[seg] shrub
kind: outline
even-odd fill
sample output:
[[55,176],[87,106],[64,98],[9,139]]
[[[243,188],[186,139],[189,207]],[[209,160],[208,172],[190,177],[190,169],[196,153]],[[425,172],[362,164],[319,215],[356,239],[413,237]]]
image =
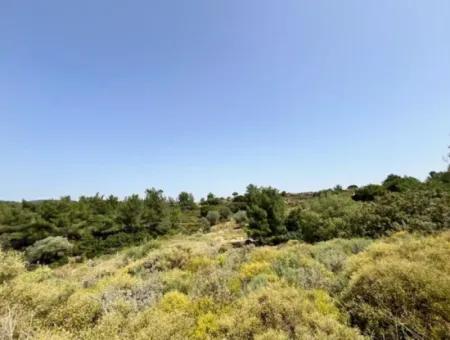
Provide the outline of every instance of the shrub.
[[193,336],[194,339],[208,339],[215,338],[219,329],[218,316],[210,312],[200,316],[197,321]]
[[254,277],[260,274],[265,273],[267,273],[266,274],[271,272],[271,265],[267,262],[249,262],[251,263],[247,263],[243,264],[240,270],[239,274],[241,279],[247,281],[251,280]]
[[191,295],[197,298],[208,297],[214,300],[218,304],[229,304],[235,296],[235,292],[231,286],[236,283],[234,280],[234,274],[227,269],[208,266],[197,272],[191,289]]
[[33,263],[52,263],[50,262],[65,260],[72,250],[73,246],[66,238],[57,236],[58,237],[48,237],[42,240],[38,241],[34,244],[26,249],[25,255],[28,262]]
[[220,220],[220,213],[218,211],[212,210],[210,212],[209,210],[206,217],[210,224],[211,225],[216,225]]
[[421,237],[405,234],[395,235],[391,238],[374,244],[349,262],[347,273],[350,281],[342,296],[342,301],[351,315],[352,323],[358,326],[366,334],[376,338],[399,339],[409,338],[442,339],[447,337],[450,324],[448,317],[450,313],[450,268],[448,260],[450,256],[450,233],[446,232],[438,236]]
[[304,291],[289,287],[280,286],[275,284],[262,288],[251,293],[246,297],[240,299],[235,307],[227,317],[221,319],[220,324],[221,331],[226,339],[240,339],[267,338],[267,332],[277,333],[291,339],[308,338],[318,339],[322,338],[337,339],[357,339],[361,338],[356,330],[349,327],[345,324],[345,317],[340,314],[332,299],[325,293],[318,291]]
[[382,184],[388,191],[395,192],[402,192],[418,188],[421,184],[421,182],[417,179],[413,177],[406,176],[402,177],[395,175],[391,174],[384,180]]
[[247,212],[243,210],[238,210],[233,216],[233,217],[236,222],[237,223],[241,225],[246,223],[248,220],[247,216]]
[[169,271],[165,272],[161,275],[161,279],[164,285],[164,291],[168,291],[175,290],[187,294],[192,284],[192,276],[190,272],[184,271],[176,268]]
[[72,283],[66,282],[56,277],[52,271],[47,267],[38,267],[36,270],[22,273],[10,281],[0,291],[0,300],[3,306],[7,302],[16,304],[27,310],[33,311],[35,317],[41,319],[51,325],[51,319],[49,316],[60,304],[65,302],[73,292],[75,287]]
[[338,237],[347,237],[358,236],[359,230],[355,229],[355,225],[354,221],[361,208],[361,203],[354,202],[351,198],[346,195],[334,194],[325,194],[320,196],[312,198],[305,202],[298,208],[292,210],[289,214],[286,220],[286,227],[288,231],[289,238],[301,239],[310,242],[314,242],[326,240]]
[[219,208],[220,217],[221,219],[227,221],[230,217],[232,215],[232,211],[227,206],[223,206]]
[[21,273],[25,271],[25,265],[23,261],[23,257],[19,253],[15,252],[4,252],[0,247],[0,284],[15,277]]
[[360,239],[356,238],[347,240],[343,239],[337,239],[318,243],[313,246],[310,251],[313,258],[323,264],[329,270],[335,273],[339,272],[343,269],[348,258],[352,255],[359,253],[365,249],[372,241],[368,239]]
[[299,254],[295,249],[287,251],[281,256],[281,254],[274,263],[273,267],[278,276],[290,284],[305,289],[330,289],[333,282],[333,274],[325,268],[325,266],[309,257]]
[[147,255],[151,251],[159,248],[160,247],[160,243],[158,240],[154,239],[155,240],[150,240],[139,246],[132,247],[127,250],[125,254],[127,258],[135,259],[133,260],[139,259]]
[[127,338],[141,340],[151,339],[166,340],[182,340],[189,339],[192,331],[195,325],[195,318],[187,314],[185,310],[179,310],[177,309],[169,311],[159,308],[152,308],[140,314],[134,319],[131,320],[131,324],[129,326],[131,335]]
[[60,309],[53,312],[54,316],[55,322],[60,324],[72,330],[77,331],[88,327],[92,327],[96,319],[100,318],[102,311],[100,296],[89,292],[82,291],[78,291],[74,293]]
[[203,232],[207,232],[211,230],[210,229],[211,225],[209,219],[205,217],[201,217],[199,220],[200,227]]
[[380,196],[384,194],[386,190],[383,186],[371,184],[360,188],[356,190],[352,198],[356,201],[372,201],[378,196]]
[[178,311],[182,311],[187,310],[188,307],[190,303],[188,296],[180,292],[176,291],[172,291],[165,294],[162,299],[159,307],[163,310],[167,312]]

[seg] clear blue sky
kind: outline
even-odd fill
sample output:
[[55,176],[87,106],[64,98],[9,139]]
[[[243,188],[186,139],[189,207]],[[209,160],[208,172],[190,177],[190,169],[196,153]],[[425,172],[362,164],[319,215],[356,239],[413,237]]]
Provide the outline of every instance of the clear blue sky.
[[0,0],[0,199],[31,199],[97,193],[124,195],[143,192],[146,187],[162,188],[170,196],[187,189],[198,198],[210,191],[221,195],[244,190],[247,184],[270,185],[289,191],[315,190],[332,186],[378,182],[390,173],[414,175],[422,179],[432,170],[445,169],[442,158],[450,141],[450,0],[342,0],[338,1],[304,0],[169,0],[151,1],[79,0],[75,1],[47,0]]

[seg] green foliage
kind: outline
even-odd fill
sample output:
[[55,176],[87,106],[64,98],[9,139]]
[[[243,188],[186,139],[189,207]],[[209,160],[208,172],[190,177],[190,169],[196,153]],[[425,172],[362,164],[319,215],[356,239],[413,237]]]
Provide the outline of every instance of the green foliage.
[[51,262],[67,260],[67,257],[70,253],[73,247],[73,245],[65,238],[57,236],[58,237],[48,237],[44,239],[38,241],[34,244],[26,249],[25,255],[28,262],[31,263],[51,263]]
[[206,218],[209,222],[211,226],[216,225],[220,220],[220,213],[218,211],[212,210],[213,211],[208,211]]
[[166,208],[167,204],[165,197],[163,195],[163,191],[155,189],[156,188],[146,189],[146,195],[144,201],[144,208],[143,219],[147,225],[151,227],[156,226],[160,223],[163,218],[164,212]]
[[211,225],[209,219],[205,217],[201,217],[199,221],[200,227],[202,231],[207,232],[210,230]]
[[144,207],[142,200],[140,199],[138,195],[133,195],[126,198],[123,203],[120,207],[119,212],[119,219],[120,223],[126,227],[124,228],[133,229],[137,229],[141,226],[142,218]]
[[257,187],[253,185],[249,185],[247,188],[246,197],[247,205],[248,203],[247,214],[249,219],[248,230],[249,236],[256,239],[259,243],[269,243],[278,242],[286,238],[286,229],[284,223],[286,209],[284,200],[281,194],[276,189],[269,187]]
[[299,207],[291,211],[288,216],[286,222],[286,226],[291,238],[300,239],[310,242],[315,242],[340,237],[350,237],[359,236],[354,221],[356,217],[361,209],[361,205],[353,201],[348,195],[334,194],[325,194],[310,199],[306,201]]
[[246,224],[244,223],[248,222],[247,212],[243,210],[240,210],[233,214],[233,218],[236,222],[237,223],[241,225]]
[[196,205],[194,199],[193,195],[189,193],[185,192],[181,192],[178,197],[178,202],[182,210],[190,210],[194,209]]
[[229,207],[225,206],[221,206],[219,210],[221,220],[228,221],[232,214],[232,212]]
[[430,172],[429,176],[427,180],[428,181],[426,182],[434,187],[442,188],[440,189],[450,190],[450,165],[448,170],[444,172],[433,172],[435,171]]
[[363,201],[365,202],[370,201],[374,201],[376,197],[380,196],[384,194],[386,190],[383,186],[379,185],[371,184],[357,189],[353,195],[353,199],[356,201]]
[[391,174],[384,180],[382,185],[389,191],[394,192],[403,192],[408,190],[412,190],[417,188],[420,187],[421,183],[417,178],[407,176],[401,177],[397,175]]
[[[182,210],[180,204],[164,197],[162,191],[153,188],[146,190],[145,198],[141,199],[138,195],[132,195],[121,201],[116,196],[104,196],[97,194],[91,197],[81,196],[77,202],[68,197],[64,197],[59,200],[49,200],[17,203],[11,202],[0,202],[0,245],[6,249],[11,248],[22,250],[45,238],[58,236],[65,237],[74,245],[73,254],[88,257],[93,257],[100,254],[112,253],[123,247],[140,243],[142,240],[179,231],[184,222],[184,232],[192,232],[198,229],[196,221],[198,214],[196,205],[190,205],[192,198],[189,194],[182,208],[190,206],[189,210]],[[197,228],[190,228],[194,224]]]

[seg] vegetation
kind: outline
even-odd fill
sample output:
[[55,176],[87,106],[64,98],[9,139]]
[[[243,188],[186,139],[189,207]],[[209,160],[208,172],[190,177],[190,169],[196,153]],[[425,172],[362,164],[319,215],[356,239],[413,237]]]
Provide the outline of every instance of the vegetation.
[[113,196],[80,197],[77,201],[67,197],[56,200],[9,202],[0,202],[0,339],[340,339],[446,339],[450,333],[450,183],[448,172],[433,172],[426,181],[391,175],[380,185],[340,187],[315,193],[291,194],[268,187],[248,186],[245,194],[224,198],[210,194],[197,204],[191,194],[182,193],[175,199],[165,197],[162,191],[153,188],[146,191],[144,197],[133,195],[121,200]]

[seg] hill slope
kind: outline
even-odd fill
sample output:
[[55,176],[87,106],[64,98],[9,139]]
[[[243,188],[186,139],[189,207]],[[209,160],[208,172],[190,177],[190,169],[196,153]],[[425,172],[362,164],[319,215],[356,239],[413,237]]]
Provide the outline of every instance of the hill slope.
[[79,263],[71,262],[54,270],[42,265],[33,271],[26,271],[18,253],[1,253],[0,269],[2,284],[0,290],[0,338],[69,339],[288,339],[357,339],[370,334],[380,337],[413,337],[442,338],[449,331],[450,281],[450,232],[427,237],[402,233],[376,241],[365,239],[337,239],[312,245],[295,241],[278,246],[253,246],[233,247],[234,241],[244,239],[246,234],[231,221],[214,227],[209,233],[166,237],[110,255]]

